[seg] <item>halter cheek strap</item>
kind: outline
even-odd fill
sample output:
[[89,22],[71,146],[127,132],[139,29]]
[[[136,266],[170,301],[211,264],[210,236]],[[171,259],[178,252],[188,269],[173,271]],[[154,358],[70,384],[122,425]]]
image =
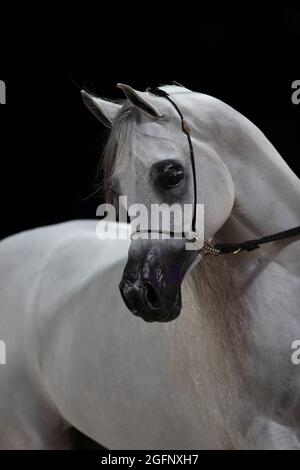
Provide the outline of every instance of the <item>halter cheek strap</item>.
[[197,189],[196,180],[195,159],[193,145],[191,139],[190,130],[187,124],[184,119],[183,115],[177,105],[170,97],[165,91],[158,88],[150,88],[146,89],[151,93],[165,98],[172,104],[179,116],[181,121],[181,128],[183,132],[186,136],[188,141],[191,163],[193,179],[193,190],[194,194],[193,203],[193,213],[191,227],[192,232],[197,235],[196,229],[197,207]]
[[[294,228],[257,239],[248,240],[243,242],[237,243],[214,244],[206,240],[202,240],[202,247],[198,249],[205,254],[215,255],[230,254],[236,254],[244,251],[248,252],[259,248],[261,244],[263,244],[293,237],[300,235],[300,225]],[[193,182],[193,213],[191,225],[191,238],[187,238],[183,232],[181,236],[191,242],[197,243],[199,239],[196,228],[197,210],[197,185],[194,150],[190,134],[190,130],[186,122],[182,113],[175,102],[170,97],[167,92],[159,88],[148,88],[147,91],[157,96],[167,99],[173,106],[180,118],[181,122],[181,129],[187,138],[189,149],[192,170]],[[149,233],[154,232],[164,234],[165,232],[161,230],[152,230],[150,229],[145,232]],[[167,234],[172,237],[176,235],[173,231]],[[137,232],[144,232],[143,230],[137,230]]]

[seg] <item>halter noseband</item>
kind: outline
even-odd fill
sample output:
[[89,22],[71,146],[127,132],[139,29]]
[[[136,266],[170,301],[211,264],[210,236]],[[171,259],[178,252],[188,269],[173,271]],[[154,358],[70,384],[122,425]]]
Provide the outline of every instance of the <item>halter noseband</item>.
[[[244,251],[248,252],[260,248],[261,243],[262,244],[268,243],[300,235],[300,226],[260,238],[237,243],[228,243],[214,244],[206,240],[201,240],[201,248],[198,250],[204,254],[216,255],[227,254],[236,254]],[[148,88],[147,91],[157,96],[165,98],[170,102],[180,117],[182,132],[186,135],[188,143],[190,155],[193,179],[193,191],[194,195],[193,202],[193,213],[191,227],[191,237],[187,237],[183,231],[180,235],[190,242],[196,243],[200,241],[196,228],[197,208],[197,185],[194,150],[190,134],[190,129],[186,122],[182,113],[175,102],[172,100],[167,92],[159,88]],[[138,230],[132,234],[145,232],[150,233],[154,232],[162,234],[167,233],[169,236],[174,238],[177,234],[174,232],[165,232],[162,230],[155,230],[149,229],[147,230]]]

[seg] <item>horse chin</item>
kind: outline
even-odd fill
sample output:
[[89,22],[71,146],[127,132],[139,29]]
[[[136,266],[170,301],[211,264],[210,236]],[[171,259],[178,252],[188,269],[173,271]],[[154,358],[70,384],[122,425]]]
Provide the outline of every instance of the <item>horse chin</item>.
[[139,312],[136,311],[131,313],[135,314],[134,315],[138,316],[146,322],[148,323],[152,323],[156,322],[161,323],[165,323],[170,322],[176,319],[180,315],[181,309],[182,308],[175,307],[175,305],[171,312],[162,313],[159,317],[158,315],[153,316],[153,314],[145,311],[144,310]]
[[151,314],[144,312],[146,311],[140,312],[136,314],[146,322],[149,323],[159,322],[157,323],[165,323],[170,322],[176,319],[177,319],[180,314],[181,310],[181,307],[179,308],[175,306],[174,307],[171,312],[165,312],[167,313],[160,315],[162,316],[155,316],[155,317],[150,313]]

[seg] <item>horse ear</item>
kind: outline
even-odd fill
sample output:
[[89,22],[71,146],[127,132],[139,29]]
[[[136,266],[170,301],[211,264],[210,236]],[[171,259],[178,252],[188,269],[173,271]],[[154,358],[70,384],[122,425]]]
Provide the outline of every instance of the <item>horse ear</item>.
[[108,101],[102,99],[89,94],[84,90],[81,91],[83,100],[88,109],[90,110],[103,125],[109,128],[113,127],[113,122],[116,116],[121,108],[121,105]]
[[124,93],[127,98],[131,103],[149,116],[153,118],[159,118],[164,116],[159,110],[153,103],[153,98],[151,98],[148,92],[141,92],[134,89],[128,85],[117,83],[117,87],[121,89]]

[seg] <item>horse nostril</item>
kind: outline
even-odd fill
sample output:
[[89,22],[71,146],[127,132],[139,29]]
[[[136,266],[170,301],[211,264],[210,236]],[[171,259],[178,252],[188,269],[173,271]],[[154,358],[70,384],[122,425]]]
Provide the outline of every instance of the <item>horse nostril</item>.
[[154,309],[159,309],[161,305],[159,298],[154,289],[149,283],[145,283],[145,289],[144,291],[145,299],[149,306]]
[[130,298],[128,286],[122,282],[119,285],[119,289],[123,300],[127,308],[135,315],[137,315],[137,312],[133,304],[131,303]]

